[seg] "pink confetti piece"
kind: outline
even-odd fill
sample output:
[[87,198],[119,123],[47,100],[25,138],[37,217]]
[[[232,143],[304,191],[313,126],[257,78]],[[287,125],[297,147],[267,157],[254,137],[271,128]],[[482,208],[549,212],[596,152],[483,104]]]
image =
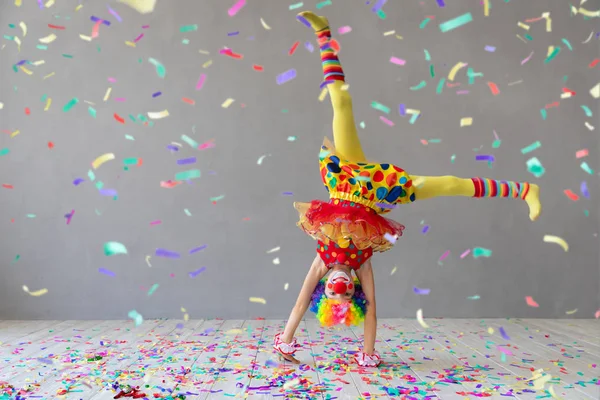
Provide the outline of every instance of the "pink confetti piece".
[[576,152],[576,158],[581,158],[585,157],[589,155],[588,149],[583,149]]
[[98,20],[94,25],[92,29],[92,32],[91,37],[94,38],[98,37],[99,35],[99,29],[100,25],[104,22],[102,20]]
[[338,32],[340,35],[348,33],[352,31],[352,28],[349,26],[343,26],[339,28],[338,27]]
[[246,2],[246,0],[238,0],[228,11],[229,16],[231,17],[235,15],[245,6]]
[[195,88],[197,90],[201,90],[203,86],[206,79],[206,74],[201,74]]
[[113,8],[108,7],[108,9],[109,13],[115,17],[118,21],[118,22],[122,22],[122,19],[117,12],[112,9]]
[[596,311],[595,316],[596,319],[600,319],[600,309]]
[[527,305],[531,307],[538,308],[539,306],[539,304],[530,296],[526,296],[525,298]]
[[74,214],[75,210],[72,210],[71,213],[67,214],[67,217],[66,224],[69,225]]
[[116,83],[117,82],[116,78],[110,77],[109,76],[108,81],[112,83]]
[[448,249],[439,259],[439,261],[441,261],[448,257],[450,255],[450,251]]
[[141,33],[135,40],[134,38],[134,43],[136,43],[140,41],[144,36],[144,33]]
[[469,249],[467,250],[460,255],[460,258],[463,259],[469,254],[470,254],[471,250]]
[[521,65],[523,65],[528,62],[531,58],[533,56],[534,52],[533,51],[529,54],[530,55],[521,61]]
[[153,225],[157,225],[162,223],[162,221],[161,220],[157,220],[155,221],[151,221],[150,223],[151,227]]
[[392,127],[395,125],[392,121],[388,119],[383,116],[380,116],[380,120],[389,126]]
[[395,57],[391,57],[390,60],[390,62],[397,65],[401,65],[402,66],[406,64],[406,61],[402,59]]

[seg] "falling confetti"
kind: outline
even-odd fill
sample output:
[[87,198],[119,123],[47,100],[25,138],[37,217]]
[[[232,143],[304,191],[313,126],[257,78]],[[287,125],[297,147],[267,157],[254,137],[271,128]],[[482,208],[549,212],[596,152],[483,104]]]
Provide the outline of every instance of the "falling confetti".
[[37,297],[42,296],[48,293],[48,289],[46,289],[46,288],[31,292],[28,287],[24,285],[22,288],[24,292],[25,292],[31,295],[32,296]]
[[128,254],[126,247],[122,243],[116,242],[108,242],[104,244],[104,251],[105,255],[109,256],[121,254]]

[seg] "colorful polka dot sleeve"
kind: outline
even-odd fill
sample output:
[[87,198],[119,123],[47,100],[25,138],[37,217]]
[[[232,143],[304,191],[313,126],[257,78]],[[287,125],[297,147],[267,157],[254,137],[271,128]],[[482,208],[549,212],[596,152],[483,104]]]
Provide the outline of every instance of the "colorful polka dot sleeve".
[[475,193],[473,197],[479,198],[484,197],[508,197],[525,199],[530,188],[530,184],[526,182],[521,183],[510,181],[502,181],[476,177],[477,178],[471,178],[475,188]]

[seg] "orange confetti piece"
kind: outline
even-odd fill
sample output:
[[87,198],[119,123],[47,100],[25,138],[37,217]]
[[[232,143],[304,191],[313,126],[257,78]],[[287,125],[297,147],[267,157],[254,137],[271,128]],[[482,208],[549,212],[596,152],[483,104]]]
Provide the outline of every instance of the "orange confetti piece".
[[565,195],[571,199],[573,201],[577,201],[579,200],[579,196],[575,193],[573,192],[569,189],[565,190],[564,191]]
[[243,57],[243,55],[236,53],[235,53],[230,49],[222,49],[224,50],[220,50],[220,53],[231,57],[237,59],[242,59]]
[[536,308],[540,306],[539,305],[531,296],[526,296],[525,299],[528,306]]
[[2,184],[2,186],[3,188],[12,189],[14,188],[14,186],[9,184]]
[[182,101],[188,104],[195,105],[195,101],[193,99],[185,98],[186,97],[182,98]]
[[292,56],[298,47],[300,43],[299,41],[296,41],[289,50],[288,55]]
[[54,143],[52,142],[48,142],[48,148],[50,149],[54,148]]
[[487,82],[488,85],[493,95],[498,95],[500,92],[496,84],[492,82]]
[[48,27],[51,29],[64,30],[67,29],[63,26],[59,26],[51,24],[48,24]]
[[265,69],[262,66],[254,64],[253,67],[254,70],[258,71],[262,71]]
[[593,68],[594,67],[600,63],[600,59],[599,60],[598,58],[594,60],[589,64],[589,68]]
[[576,158],[582,158],[588,156],[589,152],[588,153],[588,149],[583,149],[576,152]]
[[560,106],[559,105],[559,102],[554,102],[550,104],[548,104],[544,107],[547,109],[551,108]]
[[125,120],[116,113],[114,115],[115,120],[122,124],[125,124]]

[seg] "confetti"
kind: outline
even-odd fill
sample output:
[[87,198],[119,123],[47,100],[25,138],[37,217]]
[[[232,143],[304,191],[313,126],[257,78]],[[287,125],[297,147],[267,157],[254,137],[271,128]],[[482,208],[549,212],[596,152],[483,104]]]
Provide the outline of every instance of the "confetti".
[[416,91],[426,87],[427,83],[427,82],[423,80],[417,85],[410,87],[410,90]]
[[508,340],[510,340],[510,338],[507,334],[504,328],[503,327],[499,327],[499,331],[503,339]]
[[128,313],[128,317],[132,319],[133,319],[134,323],[136,327],[140,326],[143,322],[144,321],[142,315],[137,312],[136,310],[133,310]]
[[539,304],[530,296],[526,296],[525,298],[527,305],[531,307],[538,308],[539,306]]
[[533,157],[526,162],[527,167],[529,172],[533,174],[535,177],[539,178],[544,175],[545,171],[545,169],[539,160],[535,157]]
[[430,327],[425,323],[425,322],[423,318],[423,313],[422,309],[418,309],[416,314],[416,318],[418,322],[421,326],[422,327],[426,329]]
[[101,165],[108,161],[113,160],[115,159],[115,155],[112,153],[107,153],[98,157],[92,162],[92,166],[94,169],[98,169]]
[[22,286],[23,291],[31,295],[31,296],[38,297],[44,295],[48,293],[48,289],[44,288],[36,291],[31,292],[28,287],[24,285],[25,286]]
[[63,108],[63,111],[66,112],[67,112],[72,109],[72,107],[76,105],[79,101],[77,98],[74,98],[68,102]]
[[260,21],[262,25],[265,30],[269,30],[272,28],[268,25],[267,24],[261,16]]
[[161,78],[164,78],[166,75],[166,70],[163,64],[162,64],[157,60],[153,58],[149,58],[148,61],[155,66],[156,71],[157,75]]
[[178,253],[164,249],[158,248],[160,249],[156,249],[155,254],[157,257],[161,257],[177,259],[181,258],[181,255]]
[[201,74],[196,85],[195,89],[197,90],[201,90],[205,82],[206,78],[206,74]]
[[430,289],[425,289],[414,287],[413,288],[413,292],[418,295],[429,295],[430,293]]
[[499,94],[500,92],[500,91],[495,83],[491,82],[487,82],[488,86],[489,87],[491,91],[494,96]]
[[541,142],[537,141],[526,147],[521,149],[521,153],[524,154],[526,154],[535,150],[541,147]]
[[206,267],[201,267],[200,269],[193,271],[188,274],[190,278],[194,278],[206,270]]
[[107,269],[103,268],[99,268],[98,271],[101,273],[111,277],[116,277],[116,274],[113,272]]
[[561,246],[565,252],[568,252],[569,248],[569,246],[567,242],[563,239],[557,236],[551,235],[546,235],[543,237],[543,241],[547,243],[553,243],[557,244]]
[[394,275],[397,270],[397,269],[396,265],[391,271],[390,275]]
[[569,189],[565,190],[564,191],[565,195],[570,199],[573,201],[577,201],[579,200],[579,196],[573,192]]
[[120,2],[127,5],[136,11],[142,14],[147,14],[153,12],[156,4],[157,0],[117,0]]
[[201,174],[200,170],[196,169],[191,170],[179,172],[175,175],[175,180],[179,181],[183,181],[200,178]]
[[278,75],[277,75],[276,79],[277,85],[281,85],[297,77],[297,73],[295,69],[291,69],[289,70]]
[[104,251],[105,255],[109,256],[121,254],[128,254],[126,247],[122,244],[118,242],[108,242],[104,244]]
[[589,92],[593,98],[600,98],[600,82],[591,88]]
[[228,11],[228,15],[231,17],[236,15],[246,4],[246,0],[239,0],[231,7],[230,7]]
[[460,126],[463,127],[467,126],[471,126],[473,121],[473,118],[469,117],[464,117],[466,118],[461,118],[460,122]]
[[47,44],[51,43],[57,39],[57,36],[53,33],[52,33],[47,36],[39,39],[37,40],[42,43]]
[[579,309],[574,309],[572,310],[566,311],[565,314],[570,315],[575,314],[578,310]]
[[377,110],[385,113],[388,114],[390,113],[390,108],[380,103],[374,101],[371,103],[371,107]]
[[147,294],[147,296],[151,296],[159,287],[159,284],[154,284],[149,290]]
[[484,257],[488,258],[491,256],[492,252],[491,250],[483,248],[477,247],[473,249],[473,257],[475,258]]
[[450,31],[466,24],[473,21],[471,13],[467,13],[452,19],[440,24],[439,27],[440,31],[443,33]]
[[165,109],[165,110],[158,112],[148,112],[147,114],[150,119],[161,119],[169,116],[170,115],[168,110]]
[[249,301],[255,303],[266,304],[266,300],[264,298],[256,297],[251,297],[250,296]]

